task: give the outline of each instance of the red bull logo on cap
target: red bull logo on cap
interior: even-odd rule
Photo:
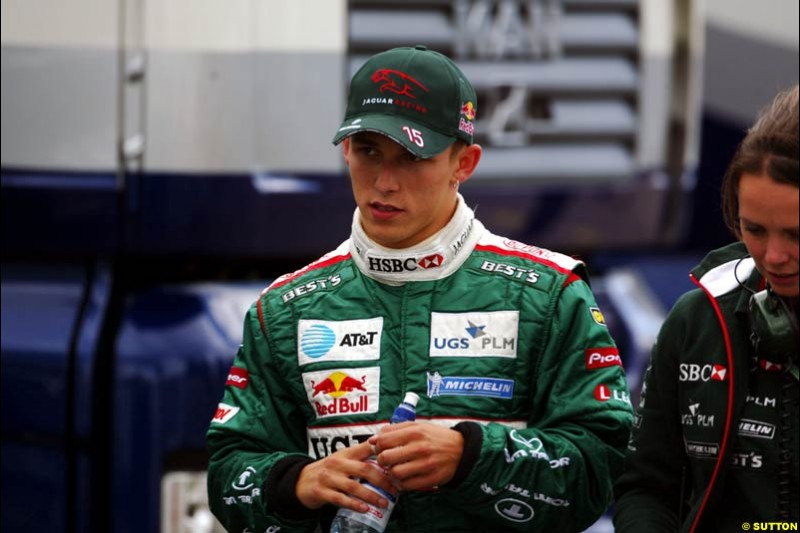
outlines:
[[[380,370],[379,366],[378,367],[358,368],[309,372],[302,375],[309,401],[318,418],[331,416],[360,414],[378,412]]]
[[[469,101],[462,105],[461,112],[468,120],[473,121],[476,116],[476,111],[474,105],[471,101]]]

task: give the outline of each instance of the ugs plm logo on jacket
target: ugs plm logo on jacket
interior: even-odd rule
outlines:
[[[431,339],[429,357],[494,357],[517,358],[519,310],[507,311],[456,313],[431,313]]]

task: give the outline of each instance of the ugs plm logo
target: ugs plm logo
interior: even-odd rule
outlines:
[[[503,311],[463,313],[431,313],[431,324],[430,357],[502,357],[515,358],[517,352],[519,311]]]

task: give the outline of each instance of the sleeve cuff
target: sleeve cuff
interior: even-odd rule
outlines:
[[[264,488],[265,498],[269,508],[277,510],[282,517],[296,520],[309,518],[309,513],[315,512],[305,507],[297,498],[295,490],[298,478],[302,469],[314,460],[309,457],[294,455],[290,455],[276,462],[266,479]]]
[[[471,472],[480,455],[483,437],[483,432],[479,424],[472,422],[461,422],[450,428],[459,432],[463,436],[464,442],[463,454],[452,479],[441,487],[448,489],[454,489],[458,488]]]

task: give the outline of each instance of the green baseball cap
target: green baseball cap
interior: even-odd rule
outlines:
[[[458,138],[469,144],[473,143],[477,100],[474,88],[451,59],[422,45],[412,47],[396,48],[373,55],[356,73],[351,81],[345,118],[333,139],[333,144],[338,144],[347,137],[358,132],[376,132],[387,136],[417,156],[423,158],[430,158],[444,151]]]

